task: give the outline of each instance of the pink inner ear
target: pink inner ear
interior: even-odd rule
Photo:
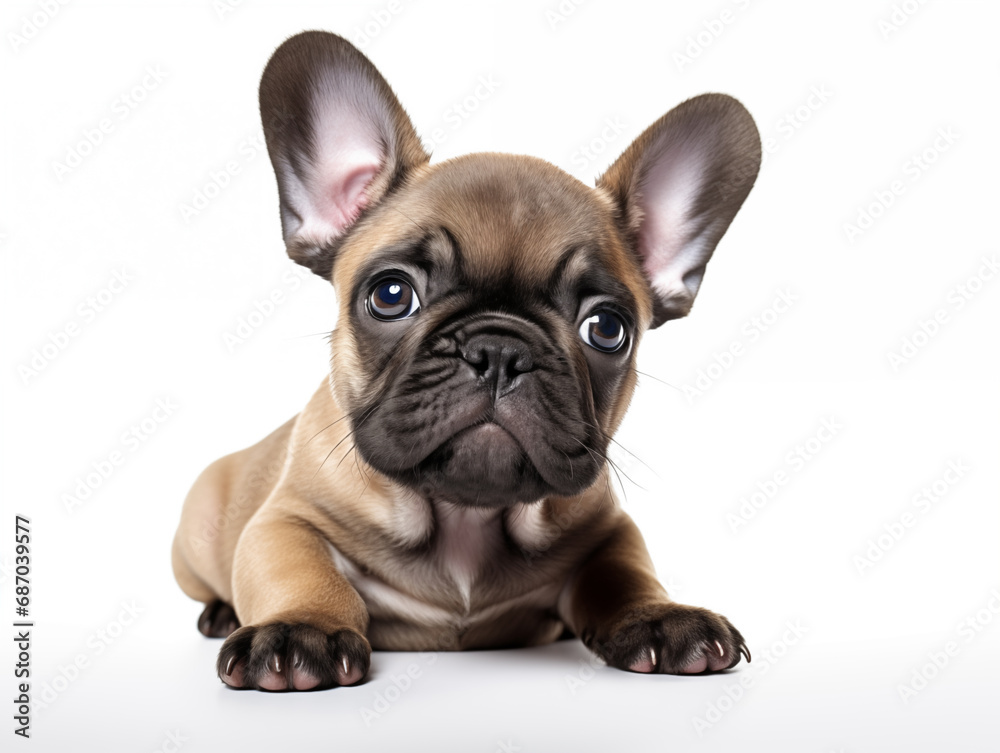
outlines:
[[[333,154],[317,165],[312,174],[305,182],[298,203],[301,209],[302,224],[295,233],[299,238],[319,244],[343,234],[355,221],[370,200],[365,190],[382,167],[376,155],[363,149]]]
[[[370,162],[356,165],[345,164],[341,166],[342,172],[329,187],[326,205],[319,207],[320,213],[335,230],[336,234],[340,234],[355,221],[369,201],[365,189],[378,172],[380,165]]]
[[[322,86],[314,96],[314,110],[312,117],[315,150],[312,164],[303,184],[301,197],[303,223],[296,234],[300,237],[320,244],[329,239],[342,235],[356,220],[369,201],[366,190],[387,161],[384,115],[365,89],[356,90],[342,83],[330,82],[328,91]]]
[[[674,301],[681,307],[689,307],[696,293],[700,275],[691,275],[707,261],[703,246],[698,237],[691,238],[691,217],[692,205],[700,190],[703,177],[702,155],[698,149],[674,149],[664,150],[644,178],[639,203],[644,216],[639,234],[639,248],[645,270],[655,290],[663,300]]]

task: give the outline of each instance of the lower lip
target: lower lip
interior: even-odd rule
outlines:
[[[521,448],[516,440],[508,431],[498,424],[493,421],[475,425],[464,430],[455,435],[452,439],[468,439],[473,438],[479,441],[491,444],[496,443],[509,443]]]

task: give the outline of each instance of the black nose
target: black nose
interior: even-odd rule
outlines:
[[[495,398],[506,394],[516,387],[519,376],[530,371],[535,367],[529,346],[522,340],[513,336],[489,333],[482,333],[469,338],[461,348],[462,357],[474,368],[483,382],[491,386]]]

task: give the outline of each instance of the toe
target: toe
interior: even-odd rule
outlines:
[[[244,687],[244,661],[236,661],[235,657],[231,657],[228,671],[221,672],[220,676],[223,682],[228,686],[239,689]]]
[[[358,633],[350,630],[341,630],[330,637],[329,650],[334,662],[333,669],[337,684],[343,686],[353,685],[361,681],[367,673],[370,661],[370,647],[366,639]]]
[[[739,653],[735,651],[728,653],[719,640],[715,640],[711,645],[706,646],[706,654],[708,657],[708,668],[712,671],[720,671],[729,668],[733,663],[733,655],[734,653],[738,662]]]
[[[690,662],[681,669],[681,674],[697,674],[706,671],[709,665],[709,661],[706,655],[704,654]]]
[[[289,689],[289,681],[285,674],[285,663],[279,655],[275,654],[268,662],[263,670],[257,673],[256,684],[258,689],[270,691],[283,691]]]
[[[653,673],[656,667],[656,653],[655,648],[650,647],[642,652],[629,666],[630,671],[641,673]]]
[[[306,691],[314,689],[320,685],[321,679],[318,675],[308,669],[302,660],[301,656],[296,656],[290,668],[290,682],[292,689],[300,691]]]
[[[273,672],[269,672],[262,675],[257,682],[257,687],[262,690],[273,691],[283,691],[288,689],[288,683],[286,678],[281,674]]]
[[[361,667],[354,665],[346,655],[340,657],[337,662],[335,671],[337,679],[337,684],[344,686],[354,685],[362,679],[364,675],[364,671]]]

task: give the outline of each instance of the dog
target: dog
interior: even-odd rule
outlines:
[[[762,145],[752,117],[738,101],[723,94],[698,95],[666,113],[632,143],[591,188],[540,158],[493,153],[471,154],[432,165],[411,121],[376,67],[348,41],[329,32],[308,31],[288,39],[272,54],[258,90],[266,143],[277,180],[282,233],[289,257],[332,283],[338,304],[330,371],[303,411],[257,444],[216,461],[199,476],[186,499],[171,554],[175,577],[185,594],[206,605],[198,624],[206,636],[225,637],[216,663],[219,678],[233,688],[304,691],[359,683],[369,670],[371,650],[449,650],[533,646],[574,635],[610,666],[639,673],[697,674],[723,671],[751,657],[741,633],[721,614],[672,601],[656,577],[641,535],[613,495],[606,452],[636,386],[635,352],[645,331],[688,314],[714,250],[751,189],[760,165]]]

